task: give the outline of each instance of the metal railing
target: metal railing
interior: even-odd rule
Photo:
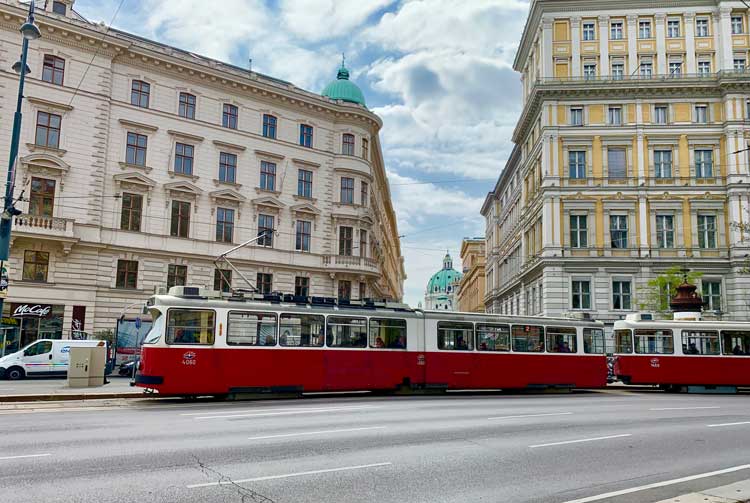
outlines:
[[[49,230],[64,231],[68,230],[68,224],[73,221],[70,219],[36,215],[24,214],[16,217],[15,221],[15,225],[19,227],[19,231],[36,229],[43,230]]]

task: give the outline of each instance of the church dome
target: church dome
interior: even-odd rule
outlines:
[[[455,287],[456,283],[463,277],[461,273],[453,269],[452,259],[449,254],[446,254],[443,263],[443,268],[431,277],[428,283],[427,290],[427,294],[446,293],[451,293]]]
[[[349,72],[342,63],[337,75],[337,79],[326,86],[321,94],[334,100],[341,100],[346,102],[355,103],[366,107],[364,95],[358,86],[349,80]]]

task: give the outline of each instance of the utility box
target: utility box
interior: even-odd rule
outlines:
[[[90,363],[91,359],[91,347],[71,347],[69,352],[68,387],[75,388],[88,387],[91,367]]]
[[[89,367],[88,386],[103,386],[105,377],[105,371],[107,356],[106,346],[102,345],[88,348],[90,352]]]

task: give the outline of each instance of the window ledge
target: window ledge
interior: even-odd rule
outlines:
[[[192,175],[180,173],[175,172],[170,170],[168,173],[171,179],[172,178],[182,178],[192,180],[193,182],[198,181],[200,177],[196,175]]]
[[[119,166],[124,170],[131,169],[135,169],[143,171],[147,173],[151,172],[153,168],[145,165],[133,164],[132,164],[125,162],[118,162]]]
[[[281,195],[281,191],[277,191],[264,189],[259,187],[255,187],[255,192],[258,194],[264,193],[265,194],[273,194],[273,195],[277,196]]]
[[[222,181],[218,179],[213,179],[213,182],[215,186],[229,186],[238,189],[240,189],[243,185],[235,182],[232,182]]]
[[[25,144],[29,151],[34,152],[42,152],[55,155],[59,157],[63,157],[67,150],[62,149],[58,148],[40,145],[33,143],[27,143]]]
[[[317,202],[317,199],[312,197],[303,196],[295,194],[292,196],[294,200],[303,201],[305,201],[313,204]]]

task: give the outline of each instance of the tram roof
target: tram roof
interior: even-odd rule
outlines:
[[[740,328],[746,330],[750,330],[750,322],[734,321],[696,320],[626,320],[615,321],[613,329],[646,328],[669,329],[694,329],[698,328],[703,330]]]

